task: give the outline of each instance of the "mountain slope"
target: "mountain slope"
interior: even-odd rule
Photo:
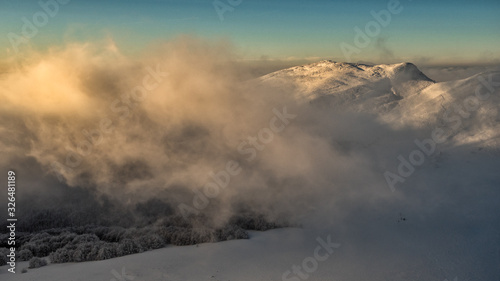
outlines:
[[[363,112],[376,115],[379,120],[395,128],[413,127],[430,130],[444,127],[458,144],[479,143],[487,143],[497,145],[500,131],[498,107],[500,103],[498,83],[500,72],[496,71],[484,72],[462,80],[437,83],[420,71],[414,64],[406,63],[383,65],[372,65],[326,61],[285,69],[261,77],[261,81],[280,87],[289,87],[299,101],[313,104],[330,110],[348,112]],[[480,95],[475,93],[480,90]]]

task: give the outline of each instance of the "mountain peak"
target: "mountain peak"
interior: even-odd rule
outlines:
[[[402,62],[404,63],[376,65],[372,67],[377,67],[381,68],[385,70],[387,74],[392,75],[392,77],[398,80],[422,80],[426,81],[435,82],[419,70],[417,66],[412,63],[408,62]]]
[[[400,99],[417,94],[423,89],[435,83],[418,69],[414,64],[407,62],[392,64],[368,65],[370,64],[338,62],[330,60],[324,60],[314,63],[290,68],[271,73],[260,78],[263,82],[277,84],[286,85],[293,88],[298,98],[310,101],[315,101],[325,104],[334,104],[339,107],[350,105],[369,104],[363,101],[371,100],[374,107],[382,106],[391,109],[393,103],[397,103]]]
[[[338,62],[331,60],[323,60],[318,62],[303,66],[299,68],[307,67],[305,68],[316,68],[325,70],[332,69],[330,70],[349,71],[367,71],[375,75],[379,74],[388,78],[398,80],[396,81],[411,80],[421,80],[435,82],[429,78],[419,70],[417,66],[410,62],[406,62],[391,64],[383,64],[375,65],[359,63]]]
[[[410,81],[424,81],[434,83],[434,81],[421,72],[415,64],[409,62],[405,62],[393,64],[386,64],[374,65],[358,63],[337,62],[330,60],[323,60],[315,63],[285,69],[271,73],[262,77],[264,81],[271,78],[294,78],[298,79],[305,78],[309,80],[321,80],[328,79],[343,80],[346,78],[357,80],[367,80],[374,81],[382,79],[389,79],[396,84],[400,84]]]

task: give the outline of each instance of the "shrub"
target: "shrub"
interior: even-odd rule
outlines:
[[[93,251],[96,245],[94,243],[90,242],[86,242],[84,243],[78,244],[72,253],[72,262],[77,262],[90,261],[94,260],[97,255],[97,250]]]
[[[71,244],[75,245],[90,242],[95,242],[99,241],[99,238],[94,234],[83,234],[75,237],[71,242]]]
[[[249,237],[247,232],[240,227],[235,225],[229,225],[231,226],[226,226],[225,228],[217,230],[216,233],[217,241],[222,241],[238,239],[248,239]]]
[[[85,253],[84,249],[78,248],[78,249],[71,251],[68,254],[69,258],[69,262],[82,262],[87,260],[87,253]]]
[[[29,261],[32,257],[33,259],[33,253],[28,249],[23,249],[19,251],[18,256],[19,261]]]
[[[96,230],[96,235],[102,240],[108,242],[117,242],[121,241],[125,232],[125,229],[121,227],[108,227],[104,228],[100,228],[97,232]]]
[[[234,216],[224,226],[217,228],[211,224],[209,218],[204,215],[192,216],[190,220],[186,220],[181,216],[172,213],[173,211],[168,204],[161,201],[155,200],[146,202],[151,204],[152,208],[148,209],[148,204],[137,205],[138,211],[143,215],[153,215],[157,209],[161,214],[154,224],[124,228],[120,226],[82,225],[67,227],[46,229],[42,232],[25,234],[20,241],[19,261],[29,260],[33,257],[44,257],[49,255],[51,262],[56,263],[78,262],[110,259],[115,257],[133,254],[149,250],[161,248],[167,244],[180,245],[191,245],[208,242],[212,242],[236,239],[248,239],[248,234],[245,230],[265,230],[278,227],[280,225],[268,220],[265,216],[249,212],[242,211],[239,215]],[[0,256],[0,266],[7,263],[5,256],[9,250],[5,248],[0,248],[0,253],[5,252],[5,254]]]
[[[274,229],[281,226],[276,223],[270,222],[262,215],[250,214],[244,214],[232,218],[229,224],[235,224],[243,229],[248,230],[267,231],[265,230]]]
[[[133,240],[129,239],[125,239],[119,243],[118,250],[118,255],[121,256],[133,254],[138,253],[143,251],[141,247]]]
[[[49,257],[52,263],[62,263],[71,262],[73,258],[72,255],[73,254],[71,250],[71,252],[66,248],[62,248],[58,249],[54,252],[51,253]]]
[[[165,246],[165,242],[164,241],[159,235],[155,234],[148,234],[143,236],[142,236],[137,239],[137,243],[144,249],[146,250],[157,249],[161,248]]]
[[[51,251],[56,249],[51,249],[48,242],[38,242],[32,243],[34,242],[29,242],[21,247],[21,251],[25,249],[31,251],[34,256],[39,257],[43,257],[48,255]]]
[[[34,235],[28,242],[21,246],[20,250],[26,249],[31,251],[35,257],[42,257],[46,256],[60,248],[62,248],[66,245],[74,240],[77,236],[76,234],[67,232],[63,232],[57,235],[52,236],[45,232]]]
[[[34,257],[29,262],[29,268],[39,268],[47,265],[47,261],[46,260],[42,258]]]
[[[98,251],[97,256],[97,260],[104,260],[113,258],[118,257],[118,243],[107,243],[101,247],[100,248]]]
[[[0,248],[0,266],[6,265],[8,261],[7,257],[5,257],[9,254],[9,250],[6,248]]]

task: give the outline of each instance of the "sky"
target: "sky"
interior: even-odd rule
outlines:
[[[59,0],[57,11],[44,22],[42,3],[48,3],[56,0],[26,1],[0,0],[0,57],[6,58],[28,49],[42,50],[71,43],[113,41],[123,52],[134,54],[160,41],[165,41],[183,34],[195,35],[203,38],[228,40],[237,48],[243,59],[251,60],[268,59],[286,60],[309,59],[333,59],[339,61],[389,62],[410,61],[422,64],[469,64],[500,63],[500,2],[495,0],[461,1],[429,1],[425,0],[377,1],[317,1],[211,0],[190,0],[186,1],[154,0],[137,1],[127,0],[103,0],[99,1]],[[363,31],[375,19],[372,12],[379,13],[389,12],[391,18],[385,26],[379,25],[368,38],[368,45],[361,48],[355,44],[356,27]],[[37,19],[39,24],[35,35],[20,43],[13,38],[20,40],[26,20],[33,24]],[[397,7],[392,14],[387,7],[391,4]]]

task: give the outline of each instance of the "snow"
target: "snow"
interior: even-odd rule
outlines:
[[[77,281],[110,280],[239,280],[243,281],[262,280],[281,280],[284,273],[295,265],[300,267],[304,261],[313,257],[315,249],[320,246],[317,239],[327,240],[330,235],[331,242],[341,244],[323,261],[317,261],[317,269],[311,272],[301,271],[308,275],[307,280],[343,280],[347,281],[366,280],[380,281],[395,280],[402,281],[407,280],[419,281],[452,279],[456,276],[460,276],[460,280],[492,280],[485,270],[487,266],[493,266],[496,256],[494,249],[488,250],[490,237],[465,237],[458,233],[445,233],[437,230],[430,235],[420,235],[419,227],[434,227],[431,222],[423,222],[416,218],[410,218],[406,221],[399,221],[393,218],[371,222],[362,220],[351,224],[349,232],[338,227],[323,230],[290,228],[273,230],[265,232],[251,232],[251,238],[247,240],[236,240],[217,243],[178,247],[170,247],[138,254],[103,261],[65,264],[53,264],[37,269],[29,269],[27,273],[10,274],[6,272],[6,266],[0,267],[0,280]],[[18,268],[28,267],[26,263],[19,263]],[[327,252],[322,248],[320,255],[325,256]],[[473,268],[476,272],[467,272]],[[383,232],[381,226],[387,227]]]

